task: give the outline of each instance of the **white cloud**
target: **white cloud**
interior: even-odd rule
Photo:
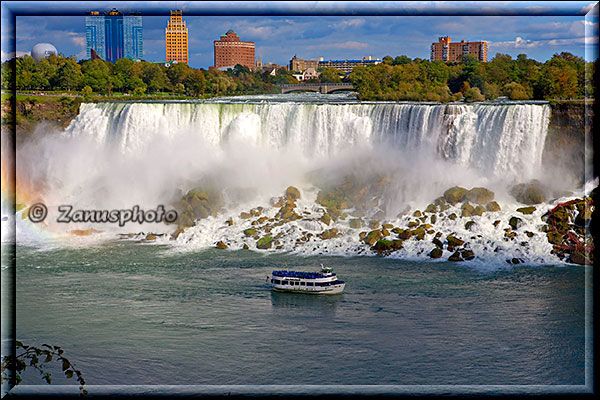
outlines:
[[[363,19],[351,19],[347,20],[343,20],[329,25],[333,28],[337,30],[342,30],[350,28],[357,28],[365,24],[366,21]]]
[[[577,45],[585,43],[594,43],[595,39],[597,44],[597,38],[589,37],[561,38],[545,40],[530,40],[517,36],[514,41],[502,41],[498,42],[488,41],[488,48],[499,49],[516,49],[539,48],[550,46],[554,46]]]
[[[580,12],[586,14],[594,8],[598,3],[596,2],[592,3],[591,3],[581,8]],[[597,8],[596,9],[597,11]]]
[[[18,51],[16,53],[15,52],[5,52],[2,50],[0,50],[0,57],[2,61],[5,61],[14,57],[15,57],[15,53],[17,58],[18,57],[22,57],[25,55],[30,55],[30,52],[26,52]]]

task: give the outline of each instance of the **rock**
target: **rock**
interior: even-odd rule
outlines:
[[[509,223],[512,229],[516,230],[520,228],[523,224],[523,220],[517,217],[514,217],[514,216],[510,218]]]
[[[516,211],[526,215],[532,214],[536,209],[536,207],[532,206],[528,206],[530,207],[522,207],[517,209]]]
[[[384,229],[391,230],[393,229],[393,225],[392,224],[384,223],[386,224],[382,224],[382,228]]]
[[[515,185],[510,189],[509,193],[519,202],[525,204],[532,205],[539,204],[545,201],[547,196],[548,189],[537,180],[532,180],[527,183],[523,183]]]
[[[448,243],[448,248],[460,247],[461,246],[464,244],[464,241],[452,235],[448,235],[446,238],[446,240]]]
[[[185,214],[179,214],[177,218],[177,221],[180,226],[187,227],[191,227],[195,225],[193,219],[188,215],[184,213]]]
[[[448,259],[450,261],[464,261],[462,257],[461,256],[459,251],[455,251]]]
[[[322,232],[319,236],[321,239],[326,240],[338,237],[339,236],[340,236],[339,232],[336,228],[332,228],[332,229]]]
[[[486,210],[483,206],[479,205],[477,205],[473,211],[472,214],[474,216],[479,216],[484,215],[482,214],[486,212]]]
[[[157,236],[154,234],[151,233],[149,234],[145,237],[145,240],[150,241],[156,240]]]
[[[525,234],[530,238],[532,238],[534,235],[534,233],[529,231],[525,231]]]
[[[468,191],[465,195],[466,200],[478,204],[482,205],[491,202],[494,198],[494,193],[485,188],[481,187],[475,187]]]
[[[229,246],[222,241],[218,241],[216,244],[216,247],[222,249],[224,249],[228,247]]]
[[[418,222],[414,221],[410,221],[408,224],[409,229],[410,228],[414,228],[420,225]]]
[[[467,192],[468,192],[467,189],[457,186],[456,186],[449,189],[444,192],[443,196],[446,201],[447,202],[453,205],[459,202],[463,201]]]
[[[431,224],[435,224],[437,220],[437,216],[434,214],[430,216],[430,220]]]
[[[267,249],[271,248],[272,243],[274,239],[275,238],[268,236],[264,236],[266,237],[261,238],[257,241],[256,245],[258,249]]]
[[[486,204],[486,210],[490,212],[496,212],[501,210],[501,208],[499,204],[495,201],[492,201]]]
[[[416,210],[413,214],[413,216],[417,218],[422,216],[422,214],[420,210]]]
[[[273,197],[275,198],[271,198],[270,203],[273,207],[277,207],[278,208],[283,206],[285,202],[284,198],[282,197]]]
[[[387,255],[394,251],[396,251],[402,248],[403,244],[402,240],[391,240],[379,239],[371,249],[381,255]]]
[[[360,232],[359,234],[359,238],[360,240],[364,239],[364,238],[367,234],[367,232]]]
[[[417,229],[412,231],[412,235],[416,237],[418,241],[419,240],[423,240],[425,236],[425,229],[421,228],[419,228]]]
[[[445,199],[444,197],[440,197],[434,200],[434,204],[439,207],[445,206],[447,204]]]
[[[246,244],[244,244],[243,247],[243,249],[249,249],[249,246]]]
[[[363,238],[363,241],[367,244],[371,246],[375,244],[378,240],[382,238],[381,233],[379,230],[374,230],[370,232]]]
[[[436,246],[437,247],[441,249],[443,249],[443,244],[438,238],[434,238],[432,241]]]
[[[476,223],[473,221],[467,221],[465,224],[465,229],[467,230],[471,230],[471,229]]]
[[[549,243],[553,244],[558,245],[562,244],[564,236],[564,235],[560,233],[556,230],[552,230],[548,232],[547,233],[547,238]]]
[[[243,231],[246,236],[252,236],[256,235],[257,231],[255,228],[248,228]]]
[[[500,223],[502,221],[498,220],[495,220],[493,223],[494,227],[497,227]]]
[[[296,200],[301,198],[300,192],[297,188],[293,186],[289,186],[286,190],[285,195],[286,199]]]
[[[461,255],[464,260],[470,260],[475,258],[474,253],[472,250],[466,249],[461,251]]]
[[[185,228],[182,226],[178,226],[176,230],[171,234],[171,238],[172,240],[177,239],[180,234],[183,233]]]
[[[398,233],[397,233],[400,239],[406,240],[410,238],[412,235],[412,234],[411,230],[407,229],[406,230],[402,230]]]
[[[382,236],[385,237],[390,235],[390,233],[387,229],[383,228],[385,229],[381,229]]]
[[[514,239],[516,237],[517,233],[510,230],[510,228],[508,228],[508,229],[505,233],[504,237],[507,239]]]
[[[588,254],[587,254],[582,251],[574,250],[570,255],[568,259],[568,262],[575,264],[584,265],[593,265],[593,261],[592,257],[589,257],[588,258]],[[590,256],[593,254],[589,254]]]
[[[355,219],[350,219],[349,224],[350,228],[357,229],[361,228],[361,219],[359,218],[353,218]]]
[[[438,208],[435,204],[431,203],[425,208],[424,212],[429,213],[434,213],[438,212]]]
[[[243,219],[248,219],[252,217],[252,214],[250,213],[245,212],[241,212],[240,214],[240,218]]]
[[[464,217],[470,217],[475,209],[470,203],[466,202],[461,206],[461,216]]]
[[[226,223],[226,225],[230,226],[234,225],[234,222],[232,218],[230,218],[225,221]]]
[[[443,254],[443,250],[441,248],[437,247],[436,247],[429,253],[429,257],[434,259],[441,258]]]
[[[454,213],[452,213],[447,217],[451,220],[455,220],[457,217],[458,216]]]
[[[369,223],[369,228],[374,229],[375,229],[379,228],[380,224],[380,222],[376,220],[371,220]]]
[[[331,217],[326,213],[321,216],[319,220],[329,226],[331,222]]]

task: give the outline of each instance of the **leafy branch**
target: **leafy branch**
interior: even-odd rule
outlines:
[[[76,369],[74,365],[63,355],[64,351],[61,347],[46,344],[42,344],[41,348],[25,345],[21,341],[16,341],[16,351],[17,355],[7,355],[2,358],[1,367],[0,383],[3,383],[5,379],[9,379],[9,371],[15,371],[15,386],[22,382],[21,374],[29,367],[38,370],[47,384],[51,384],[51,374],[46,369],[49,363],[54,361],[60,364],[65,375],[69,379],[75,376],[80,385],[80,395],[83,396],[89,393],[84,389],[85,381],[80,370]]]

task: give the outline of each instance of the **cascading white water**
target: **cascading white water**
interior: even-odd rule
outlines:
[[[487,219],[509,219],[511,211],[519,206],[506,190],[512,184],[543,176],[541,163],[550,112],[548,104],[440,104],[333,102],[327,103],[279,101],[245,103],[242,98],[236,102],[99,103],[82,105],[78,117],[63,131],[35,135],[17,151],[18,182],[25,182],[50,208],[69,203],[80,209],[122,209],[138,205],[148,210],[162,204],[172,207],[190,188],[207,185],[223,190],[225,204],[217,216],[198,220],[177,239],[177,243],[212,247],[217,240],[227,240],[233,248],[256,247],[255,240],[242,233],[253,221],[239,219],[240,212],[259,206],[264,207],[263,214],[273,218],[279,209],[270,205],[270,199],[281,194],[291,184],[303,191],[297,212],[307,217],[280,226],[282,249],[309,253],[362,254],[364,244],[359,242],[357,230],[350,228],[348,220],[338,220],[330,226],[318,221],[324,210],[314,201],[322,185],[340,185],[349,174],[361,182],[376,182],[379,176],[387,176],[387,183],[379,198],[368,199],[364,219],[384,219],[398,226],[406,226],[411,215],[399,215],[408,208],[421,210],[451,186],[485,186],[493,191],[505,214],[481,215],[481,241],[471,243],[478,254],[489,254],[504,263],[503,253],[492,252],[495,247],[506,246],[502,230]],[[343,234],[339,238],[313,242],[308,246],[297,248],[295,242],[309,231],[316,235],[334,226]],[[104,232],[173,231],[173,226],[129,226],[123,227],[101,226]],[[431,242],[408,240],[401,256],[414,256],[430,250]],[[465,237],[473,235],[459,219],[438,221],[439,229],[458,232]],[[533,254],[548,256],[550,251],[544,233],[531,239]],[[89,224],[55,226],[51,229],[88,229]],[[541,215],[528,216],[533,232]],[[520,246],[509,251],[525,256]],[[225,227],[228,218],[237,219],[234,225]],[[460,214],[460,208],[447,211]]]
[[[237,139],[274,150],[291,150],[309,159],[321,156],[332,156],[347,148],[383,144],[412,152],[430,153],[488,175],[517,177],[524,179],[534,176],[540,165],[550,112],[549,105],[527,104],[493,105],[349,104],[309,104],[287,103],[252,104],[136,103],[82,104],[80,114],[67,129],[66,134],[72,136],[88,135],[104,146],[120,149],[121,154],[138,153],[159,138],[171,139],[181,134],[191,134],[203,142],[221,146]]]

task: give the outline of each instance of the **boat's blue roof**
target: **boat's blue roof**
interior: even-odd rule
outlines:
[[[325,275],[319,272],[301,272],[295,271],[280,270],[272,272],[273,276],[284,277],[293,277],[309,279],[323,278],[327,275]],[[331,276],[336,274],[328,275],[327,276]]]

